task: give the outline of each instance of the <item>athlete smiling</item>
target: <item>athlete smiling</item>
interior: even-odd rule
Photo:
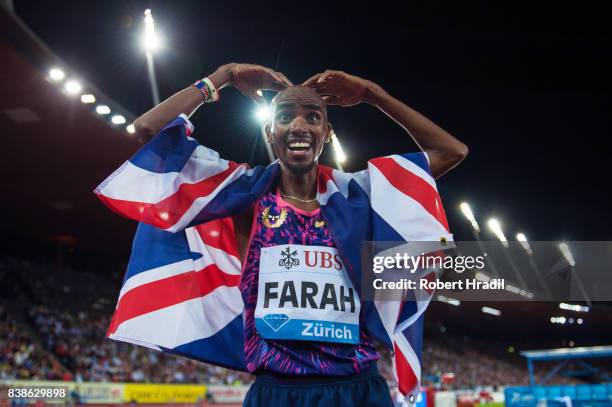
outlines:
[[[258,65],[230,64],[221,67],[208,77],[176,94],[137,119],[134,124],[138,134],[151,137],[180,114],[190,115],[203,103],[218,100],[218,91],[231,84],[245,95],[262,102],[257,90],[266,89],[278,91],[272,102],[272,120],[265,125],[266,136],[279,160],[280,171],[269,189],[248,209],[232,216],[242,269],[240,289],[244,303],[245,365],[256,377],[243,405],[256,406],[294,405],[299,406],[355,405],[366,406],[392,406],[387,382],[378,374],[376,363],[379,357],[364,318],[358,293],[349,275],[346,259],[337,246],[333,232],[326,223],[317,199],[317,189],[321,174],[317,162],[325,144],[329,142],[332,129],[327,116],[327,105],[350,106],[363,102],[378,108],[405,129],[427,155],[430,173],[437,178],[456,165],[468,154],[466,146],[422,115],[391,96],[373,82],[339,71],[327,71],[313,76],[301,85],[295,86],[283,74]]]

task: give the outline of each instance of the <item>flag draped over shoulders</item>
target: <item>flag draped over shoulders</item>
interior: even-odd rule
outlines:
[[[242,314],[244,306],[239,288],[241,266],[231,218],[253,206],[260,197],[270,190],[280,171],[279,161],[253,168],[220,158],[218,153],[201,145],[190,136],[194,128],[185,115],[180,115],[95,189],[95,194],[115,212],[139,222],[130,259],[117,304],[107,335],[111,338],[235,369],[244,370],[244,338]],[[349,174],[319,164],[317,201],[357,291],[361,292],[361,248],[363,242],[372,240],[405,242],[452,240],[442,205],[425,153],[412,153],[370,159],[367,169]],[[405,394],[418,392],[423,314],[430,297],[413,296],[407,301],[363,301],[364,324],[368,332],[394,352],[394,370],[401,391]]]

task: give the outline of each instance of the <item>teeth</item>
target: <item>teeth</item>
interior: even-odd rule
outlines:
[[[308,148],[310,147],[310,143],[306,142],[294,142],[289,144],[289,147],[294,148]]]

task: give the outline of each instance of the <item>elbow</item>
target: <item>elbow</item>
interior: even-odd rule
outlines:
[[[156,134],[155,128],[151,124],[144,120],[139,118],[134,121],[134,125],[135,133],[140,137],[147,141],[151,139]]]
[[[462,143],[461,144],[461,145],[456,148],[453,152],[453,161],[455,165],[461,163],[467,156],[469,152],[469,150],[468,146]]]
[[[462,143],[459,143],[451,148],[446,149],[442,151],[439,151],[438,155],[441,162],[445,163],[444,167],[452,168],[462,162],[467,156],[469,152],[468,146]]]
[[[459,143],[451,149],[446,149],[442,151],[429,151],[427,152],[430,158],[431,172],[435,179],[440,177],[458,165],[467,157],[469,150],[465,144]]]

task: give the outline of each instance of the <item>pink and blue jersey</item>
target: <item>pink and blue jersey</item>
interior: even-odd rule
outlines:
[[[299,340],[277,340],[264,338],[256,327],[255,316],[258,299],[261,257],[262,249],[286,245],[294,245],[335,248],[335,244],[318,208],[310,213],[290,205],[277,193],[271,191],[262,196],[255,205],[253,221],[247,255],[242,270],[240,288],[245,305],[244,319],[245,349],[245,361],[247,369],[251,372],[263,372],[287,375],[322,375],[345,376],[360,372],[380,358],[370,338],[363,328],[363,324],[359,323],[358,339],[353,343],[346,343]],[[338,298],[337,307],[348,308],[354,304],[348,302],[348,291]],[[287,302],[297,301],[284,291],[276,296],[285,297]],[[346,304],[341,302],[344,297]],[[359,319],[360,323],[362,319],[361,313]]]

